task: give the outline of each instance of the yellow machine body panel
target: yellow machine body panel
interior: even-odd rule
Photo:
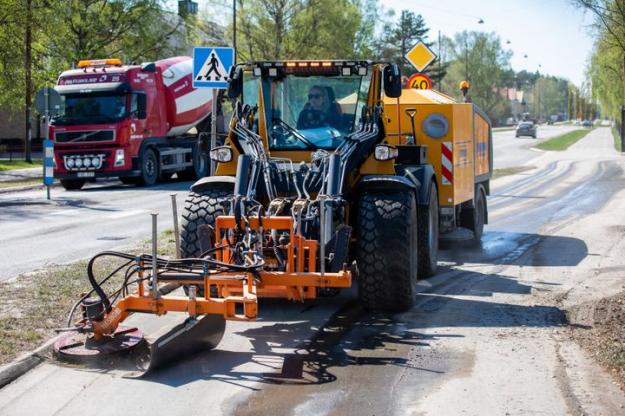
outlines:
[[[414,110],[415,144],[427,147],[427,161],[434,169],[439,190],[441,206],[454,206],[473,199],[476,180],[479,175],[490,175],[490,150],[489,146],[490,126],[486,118],[481,115],[472,103],[459,103],[450,97],[434,90],[425,90],[407,89],[402,91],[402,95],[399,99],[399,113],[396,98],[383,97],[384,113],[384,124],[388,145],[405,145],[412,141],[413,131],[409,113]],[[446,132],[439,137],[431,137],[426,131],[425,122],[432,115],[442,116],[447,123]]]

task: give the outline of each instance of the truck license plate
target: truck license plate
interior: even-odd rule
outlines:
[[[95,176],[95,172],[78,172],[77,175],[77,177],[93,177]]]

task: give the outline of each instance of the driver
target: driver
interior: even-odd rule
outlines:
[[[338,110],[338,104],[330,99],[328,89],[321,86],[316,85],[310,88],[308,95],[308,101],[299,115],[297,125],[297,129],[309,129],[328,126],[336,128],[340,128],[340,114]]]

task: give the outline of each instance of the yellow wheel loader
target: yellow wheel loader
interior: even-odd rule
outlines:
[[[89,263],[88,276],[93,289],[78,300],[68,320],[69,332],[54,346],[58,355],[69,360],[130,351],[143,372],[194,352],[215,347],[223,335],[225,320],[254,320],[258,315],[258,297],[284,298],[299,302],[334,294],[356,281],[360,300],[366,309],[403,311],[415,303],[417,279],[430,276],[436,272],[439,233],[462,225],[473,230],[477,242],[487,219],[486,198],[493,159],[489,120],[472,104],[458,103],[435,91],[401,90],[401,77],[397,65],[364,61],[264,61],[235,66],[230,74],[228,97],[236,103],[224,145],[210,150],[210,159],[216,164],[216,174],[193,183],[182,213],[180,259],[159,258],[154,247],[151,255],[133,255],[113,252],[101,253]],[[138,328],[119,325],[134,313],[163,314],[182,311],[188,319],[158,338],[146,341]],[[111,294],[104,291],[101,284],[111,276],[96,277],[92,265],[101,256],[117,256],[128,262],[116,272],[125,273],[123,286]]]

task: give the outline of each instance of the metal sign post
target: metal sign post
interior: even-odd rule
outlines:
[[[53,184],[54,178],[53,174],[54,168],[54,143],[49,137],[49,122],[51,114],[56,114],[60,108],[61,100],[59,94],[53,88],[43,87],[37,94],[35,98],[35,106],[39,112],[44,116],[45,122],[43,149],[43,182],[46,187],[47,200],[50,200],[50,188]]]
[[[214,149],[217,145],[217,111],[218,89],[214,88],[212,90],[212,99],[211,122],[211,142],[210,149]],[[215,173],[216,165],[217,161],[210,160],[210,174],[212,177]]]
[[[235,64],[234,59],[235,53],[233,48],[215,47],[195,47],[193,54],[193,74],[192,83],[194,88],[212,88],[211,127],[211,139],[210,150],[217,146],[217,127],[218,89],[228,89],[228,78],[231,69]],[[210,175],[214,175],[217,162],[210,160]]]

